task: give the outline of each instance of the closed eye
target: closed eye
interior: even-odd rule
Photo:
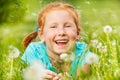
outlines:
[[[52,26],[49,28],[57,28],[57,26]]]
[[[72,26],[67,25],[69,26],[64,26],[67,28]]]

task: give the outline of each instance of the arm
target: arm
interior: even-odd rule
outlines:
[[[42,61],[42,57],[37,56],[40,55],[41,55],[45,52],[43,51],[45,50],[41,49],[42,48],[40,45],[40,48],[41,50],[40,50],[42,54],[39,54],[38,50],[35,49],[38,48],[36,44],[35,46],[35,43],[31,43],[26,49],[21,59],[26,63],[29,65],[26,69],[26,74],[25,72],[26,75],[29,74],[33,74],[33,70],[34,71],[34,75],[30,76],[28,76],[28,78],[28,79],[27,79],[27,77],[25,77],[26,79],[27,80],[28,80],[29,80],[31,76],[32,77],[35,76],[33,77],[37,79],[35,80],[40,80],[38,79],[43,80],[59,80],[60,78],[60,76],[56,73],[50,70],[47,70],[45,67],[44,63]]]
[[[77,71],[77,80],[82,79],[83,80],[87,80],[87,77],[90,73],[90,66],[88,64],[84,64],[83,66],[78,68]]]

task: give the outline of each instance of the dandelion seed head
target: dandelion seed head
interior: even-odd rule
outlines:
[[[90,42],[92,46],[96,48],[98,43],[99,43],[98,40],[91,40]]]
[[[99,42],[96,47],[96,48],[100,49],[98,48],[101,48],[102,44],[103,43]]]
[[[98,55],[94,54],[95,53],[89,53],[91,54],[87,54],[86,59],[86,63],[89,64],[98,63],[99,60]]]
[[[107,52],[107,46],[103,46],[98,50],[101,52]]]
[[[62,60],[66,58],[68,55],[65,53],[64,53],[60,55],[60,59],[62,59]]]
[[[60,55],[60,59],[66,62],[67,62],[71,59],[69,59],[69,55],[65,53],[64,53]]]
[[[43,80],[43,79],[45,76],[45,70],[46,70],[44,65],[41,63],[37,61],[36,60],[33,64],[25,69],[24,68],[23,75],[24,80]]]
[[[11,45],[10,47],[9,45],[9,56],[15,58],[17,58],[19,56],[20,52],[17,48]]]
[[[74,60],[75,58],[75,54],[71,52],[72,53],[68,54],[64,53],[60,55],[60,59],[64,61],[65,62],[69,62]]]
[[[107,24],[104,28],[104,32],[107,33],[111,33],[112,31],[112,27],[108,25]]]

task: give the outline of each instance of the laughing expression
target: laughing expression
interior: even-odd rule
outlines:
[[[48,13],[45,19],[45,23],[42,36],[41,40],[43,39],[45,42],[48,54],[49,53],[53,53],[57,54],[66,53],[68,49],[69,48],[75,45],[73,42],[74,42],[79,35],[80,34],[77,34],[78,31],[75,23],[73,18],[67,11],[63,10],[56,10],[49,12],[49,15]]]

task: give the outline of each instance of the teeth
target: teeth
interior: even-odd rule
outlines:
[[[66,41],[55,41],[58,42],[68,42]]]

